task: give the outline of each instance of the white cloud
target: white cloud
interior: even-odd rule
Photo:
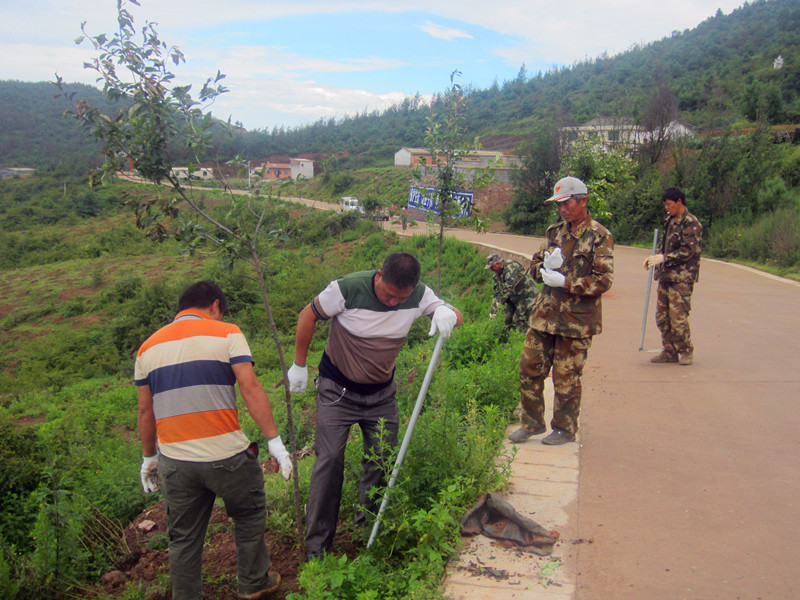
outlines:
[[[13,58],[12,60],[6,59],[0,67],[0,79],[16,79],[24,81],[55,81],[55,72],[67,82],[76,82],[94,84],[97,77],[97,72],[82,68],[84,63],[94,58],[93,52],[88,47],[69,46],[63,47],[21,43],[0,43],[0,56]]]
[[[404,61],[373,56],[355,58],[316,58],[289,52],[280,47],[242,45],[223,48],[202,49],[191,56],[192,63],[201,63],[215,64],[230,77],[234,75],[238,76],[273,77],[298,77],[310,73],[365,72],[390,69],[405,65]]]
[[[448,28],[435,24],[430,21],[426,21],[423,25],[416,26],[421,30],[435,38],[450,41],[457,38],[473,39],[473,36],[461,30]]]
[[[220,96],[212,109],[216,117],[227,119],[230,115],[233,121],[240,121],[248,128],[270,128],[281,125],[292,126],[310,123],[322,118],[339,118],[365,111],[384,110],[404,99],[406,94],[399,92],[380,94],[361,89],[353,89],[324,85],[314,81],[258,79],[247,79],[232,86],[232,93]]]

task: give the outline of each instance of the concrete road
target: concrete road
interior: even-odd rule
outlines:
[[[647,250],[618,246],[615,252],[615,284],[604,297],[604,332],[595,338],[585,370],[577,503],[571,507],[568,532],[574,539],[589,540],[565,551],[568,569],[575,577],[577,600],[625,600],[800,599],[800,566],[797,549],[800,527],[800,284],[734,265],[703,259],[690,319],[695,350],[693,366],[650,364],[649,359],[661,346],[654,320],[655,284],[651,296],[643,353],[639,351],[647,276],[641,265]],[[457,237],[530,256],[541,240],[522,236],[453,232]]]

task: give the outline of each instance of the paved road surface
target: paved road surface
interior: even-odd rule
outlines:
[[[660,346],[654,322],[654,289],[652,294],[643,353],[639,349],[647,277],[641,264],[648,251],[618,246],[615,253],[615,284],[604,297],[604,332],[595,338],[585,371],[577,506],[571,507],[569,532],[574,538],[594,541],[575,545],[566,555],[575,578],[577,600],[800,599],[800,565],[797,548],[800,527],[800,284],[721,262],[703,259],[690,319],[695,350],[693,366],[649,364],[649,358]],[[466,232],[457,236],[530,255],[541,241],[518,236],[480,235]]]

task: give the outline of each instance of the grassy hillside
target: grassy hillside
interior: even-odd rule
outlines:
[[[0,267],[0,340],[5,351],[0,367],[0,588],[7,598],[151,597],[168,593],[164,570],[136,566],[145,553],[164,552],[164,534],[153,535],[134,548],[123,534],[125,523],[160,497],[141,493],[138,472],[142,453],[136,437],[136,392],[131,380],[133,355],[141,340],[174,317],[176,297],[186,284],[201,277],[217,280],[230,297],[231,319],[243,328],[253,351],[258,375],[270,395],[281,434],[288,440],[286,412],[279,384],[282,374],[256,288],[246,269],[225,270],[211,255],[181,256],[177,244],[146,242],[133,227],[133,216],[113,198],[148,193],[149,187],[123,183],[96,193],[97,216],[79,216],[72,210],[83,191],[72,194],[56,176],[40,176],[30,180],[5,182],[0,194],[0,229],[16,243],[15,262],[8,260]],[[381,530],[387,532],[369,552],[360,547],[357,558],[331,556],[322,568],[286,580],[298,598],[315,598],[335,580],[345,599],[375,592],[382,598],[440,598],[439,580],[457,537],[457,517],[482,493],[503,484],[503,461],[496,462],[495,451],[518,397],[516,365],[507,358],[521,352],[521,336],[513,335],[510,344],[498,344],[502,325],[486,318],[491,287],[481,254],[467,243],[446,242],[441,295],[463,310],[467,322],[445,345],[442,368],[436,374],[392,503]],[[333,212],[296,210],[302,218],[282,245],[269,254],[269,294],[284,345],[291,348],[298,311],[330,280],[346,272],[378,266],[387,252],[401,248],[420,257],[425,281],[435,278],[437,240],[421,236],[402,240],[373,223]],[[398,396],[403,420],[408,418],[432,348],[426,323],[418,322],[398,362]],[[294,562],[292,574],[300,570],[293,547],[293,509],[288,488],[268,474],[271,533],[287,553],[275,559]],[[361,445],[356,431],[348,448],[342,519],[343,532],[359,547],[365,542],[350,526],[355,509]],[[295,416],[299,448],[313,443],[313,391],[295,398]],[[236,589],[233,564],[205,582],[213,597],[226,598]],[[96,585],[102,574],[122,568],[129,579],[112,593]],[[241,406],[244,432],[265,447],[265,441]],[[59,222],[48,224],[50,200],[61,195],[63,214]],[[311,361],[319,360],[327,328],[320,327],[312,345]],[[307,494],[312,458],[301,460],[301,494]],[[232,535],[229,521],[215,524],[217,534]],[[216,191],[201,199],[208,206],[221,202]]]

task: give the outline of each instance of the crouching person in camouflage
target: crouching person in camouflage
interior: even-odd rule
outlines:
[[[528,318],[535,299],[540,292],[533,279],[525,268],[516,261],[502,258],[499,254],[494,253],[487,256],[486,269],[493,271],[493,280],[494,292],[489,315],[492,320],[502,307],[505,313],[505,327],[507,333],[512,328],[522,332],[527,331]]]
[[[699,279],[702,232],[702,226],[698,219],[686,209],[684,191],[676,187],[665,190],[662,197],[667,215],[658,254],[649,256],[644,263],[645,268],[655,267],[654,276],[658,283],[656,310],[656,323],[662,338],[662,351],[650,360],[655,363],[676,363],[686,366],[693,363],[693,347],[688,319],[694,283]]]
[[[542,440],[543,444],[558,445],[574,441],[577,433],[581,396],[581,378],[592,337],[602,331],[601,295],[611,287],[613,279],[613,237],[607,229],[591,218],[587,209],[587,188],[582,181],[574,177],[565,177],[556,183],[553,196],[544,202],[554,202],[563,220],[547,229],[543,245],[532,258],[531,273],[536,280],[544,283],[542,293],[537,296],[532,310],[520,364],[521,402],[522,406],[521,427],[508,437],[513,443],[520,443],[547,430],[544,418],[544,382],[551,369],[555,393],[551,434]]]

